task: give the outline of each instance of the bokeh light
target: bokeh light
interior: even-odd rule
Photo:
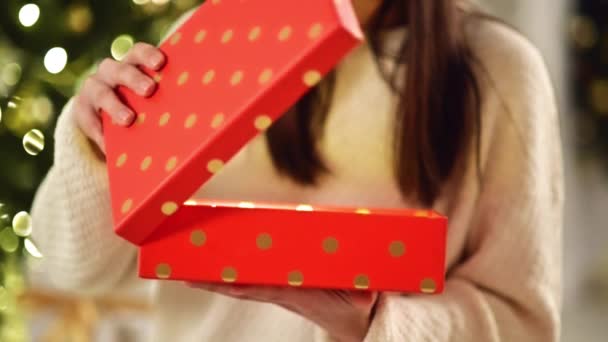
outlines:
[[[74,32],[79,33],[84,33],[88,31],[91,26],[93,22],[93,15],[90,8],[86,5],[82,4],[77,4],[69,7],[67,14],[67,24],[70,29]]]
[[[150,0],[133,0],[133,3],[139,5],[144,5],[150,2]]]
[[[22,74],[22,70],[20,65],[16,63],[7,63],[2,69],[0,78],[5,84],[9,86],[13,86],[18,83],[20,79]]]
[[[44,136],[42,132],[36,129],[31,129],[28,133],[24,135],[22,143],[25,151],[32,156],[36,156],[44,150],[45,143]]]
[[[27,237],[31,235],[32,229],[32,222],[29,213],[23,211],[16,214],[13,218],[12,222],[13,232],[18,236],[23,237]]]
[[[597,44],[598,38],[598,32],[594,22],[590,18],[583,16],[573,16],[570,21],[569,26],[570,35],[572,40],[578,48],[583,49],[587,49],[591,48]]]
[[[111,47],[111,53],[112,57],[119,61],[122,60],[133,46],[134,44],[134,39],[130,35],[124,34],[119,36],[112,42]]]
[[[24,240],[24,247],[27,252],[32,256],[39,259],[39,258],[43,258],[42,254],[34,243],[31,239],[28,238]]]
[[[0,311],[5,311],[8,305],[8,295],[6,289],[2,286],[0,286]]]
[[[19,245],[19,239],[14,233],[11,227],[5,227],[0,233],[0,246],[5,252],[12,253],[16,251]]]
[[[66,50],[60,47],[54,47],[49,50],[46,54],[44,58],[44,65],[48,72],[53,74],[57,74],[61,72],[67,65],[68,57]]]
[[[21,7],[18,15],[20,23],[25,27],[30,27],[34,25],[38,20],[40,16],[40,10],[38,5],[29,3]]]

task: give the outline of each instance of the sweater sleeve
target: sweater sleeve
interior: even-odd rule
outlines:
[[[54,287],[72,292],[95,293],[106,291],[117,285],[123,277],[134,271],[134,258],[137,250],[113,233],[108,181],[106,171],[105,162],[98,157],[91,144],[78,127],[73,117],[72,104],[73,100],[70,100],[59,117],[55,134],[55,152],[53,165],[38,190],[34,200],[32,210],[33,228],[32,237],[44,256],[38,268]]]
[[[477,196],[466,195],[475,201],[473,213],[469,219],[467,241],[460,260],[448,272],[445,293],[435,296],[406,296],[382,294],[365,342],[432,341],[557,341],[559,337],[561,296],[561,239],[563,196],[562,160],[558,117],[551,84],[541,57],[527,41],[504,28],[498,28],[492,34],[504,45],[480,52],[485,63],[487,59],[488,74],[495,86],[484,101],[481,155],[481,186]],[[459,191],[472,191],[472,186]],[[489,37],[480,37],[487,43]]]

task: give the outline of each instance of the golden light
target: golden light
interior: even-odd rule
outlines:
[[[67,66],[68,56],[66,50],[60,47],[54,47],[49,50],[46,54],[44,58],[44,65],[48,72],[53,74],[57,74],[61,72]]]
[[[36,258],[43,258],[42,254],[37,247],[33,242],[31,239],[28,238],[24,240],[24,247],[27,252],[32,256]]]
[[[27,212],[23,211],[16,214],[13,218],[12,222],[13,232],[18,236],[23,237],[27,237],[31,234],[32,230],[32,224],[30,215]]]
[[[13,86],[17,84],[20,79],[22,74],[22,70],[20,65],[16,63],[8,63],[2,68],[1,77],[2,82],[9,86]]]
[[[111,45],[111,55],[117,60],[122,60],[133,46],[134,44],[134,38],[129,35],[124,34],[119,36],[115,38]]]
[[[34,25],[38,20],[40,16],[40,11],[39,7],[35,4],[29,4],[22,6],[18,15],[20,23],[25,27],[30,27]]]
[[[42,132],[36,129],[33,129],[24,135],[22,143],[25,150],[29,155],[35,156],[42,152],[44,148],[45,144],[44,136]]]
[[[19,240],[10,227],[6,227],[1,233],[0,231],[0,246],[5,252],[12,253],[16,251],[19,245]]]

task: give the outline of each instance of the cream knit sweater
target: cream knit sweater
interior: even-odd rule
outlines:
[[[482,178],[477,175],[472,156],[465,172],[448,183],[435,209],[449,216],[447,260],[448,278],[445,294],[434,296],[382,294],[366,342],[439,341],[554,341],[559,339],[560,315],[561,237],[563,196],[561,151],[557,113],[551,85],[541,57],[529,43],[511,30],[494,23],[478,23],[471,26],[469,37],[486,71],[480,73],[483,96],[481,151]],[[215,177],[194,196],[206,198],[292,202],[360,206],[416,207],[417,203],[402,199],[391,171],[392,154],[390,144],[396,100],[380,77],[368,46],[363,45],[348,56],[338,67],[336,95],[319,148],[332,171],[317,187],[302,187],[279,175],[273,168],[262,135],[251,142]],[[113,234],[105,164],[93,152],[89,143],[76,126],[69,103],[60,117],[55,135],[55,163],[38,191],[33,207],[34,239],[45,256],[42,266],[51,282],[63,289],[91,294],[114,291],[127,283],[145,282],[135,278],[135,248]],[[329,341],[325,333],[306,320],[277,306],[237,300],[199,290],[190,289],[178,282],[159,282],[154,297],[158,310],[155,335],[158,341],[295,341]],[[393,32],[387,38],[387,48],[393,48],[403,33]]]

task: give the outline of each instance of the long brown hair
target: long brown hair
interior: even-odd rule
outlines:
[[[465,39],[465,24],[471,12],[461,9],[457,4],[457,0],[384,0],[367,29],[368,40],[377,60],[385,57],[394,58],[397,65],[407,63],[407,68],[396,68],[386,69],[380,62],[378,65],[386,81],[399,96],[400,102],[397,110],[394,137],[395,160],[394,165],[395,175],[404,197],[414,198],[424,205],[431,205],[441,193],[442,186],[454,172],[458,163],[469,151],[475,141],[479,144],[480,114],[480,92],[473,65],[474,57]],[[303,97],[288,114],[274,124],[266,133],[269,150],[276,168],[301,184],[314,184],[320,175],[328,171],[317,149],[316,142],[328,112],[334,78],[331,74],[324,82]],[[386,56],[383,50],[382,33],[390,25],[407,26],[407,34],[404,38],[397,56]],[[405,85],[400,85],[398,79],[405,79]]]

